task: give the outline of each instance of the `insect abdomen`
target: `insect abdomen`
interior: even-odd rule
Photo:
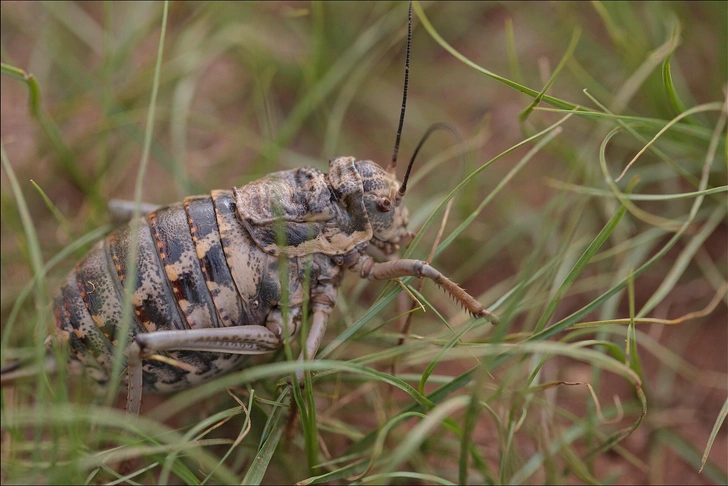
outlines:
[[[231,191],[215,191],[212,196],[188,197],[183,203],[160,208],[141,220],[139,227],[136,283],[132,289],[133,314],[127,342],[139,333],[169,330],[262,324],[274,301],[270,297],[266,278],[274,268],[267,255],[258,248],[235,217]],[[94,370],[93,378],[102,383],[109,373],[98,374],[97,370],[108,371],[118,338],[117,333],[122,314],[124,280],[127,274],[131,247],[131,226],[127,223],[97,243],[69,276],[54,302],[57,328],[73,335],[69,341],[75,358]],[[197,368],[195,373],[162,362],[150,360],[144,363],[144,386],[146,390],[167,392],[182,389],[237,367],[246,357],[242,355],[183,351],[161,353]],[[267,299],[259,299],[260,289],[266,289]]]

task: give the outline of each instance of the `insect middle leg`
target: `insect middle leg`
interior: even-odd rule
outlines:
[[[312,308],[313,314],[312,323],[305,343],[298,359],[299,363],[303,363],[306,360],[310,360],[314,358],[323,340],[327,327],[330,315],[333,310],[338,291],[336,283],[332,282],[321,283],[312,290],[311,295]],[[299,384],[303,386],[303,369],[301,368],[296,373]]]

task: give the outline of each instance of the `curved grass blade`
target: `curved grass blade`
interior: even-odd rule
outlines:
[[[96,203],[100,203],[102,198],[95,185],[86,176],[77,163],[76,158],[63,140],[60,130],[55,122],[43,107],[41,101],[42,97],[40,87],[33,75],[17,67],[4,63],[0,63],[0,74],[23,81],[29,89],[29,108],[32,116],[36,119],[58,153],[64,170],[78,190]]]
[[[710,452],[717,435],[725,420],[728,415],[728,399],[726,399],[717,418],[711,431],[710,437],[707,442],[705,450],[701,460],[701,466],[699,472],[702,472],[707,463]]]

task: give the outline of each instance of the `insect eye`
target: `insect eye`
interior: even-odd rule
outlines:
[[[381,197],[376,200],[376,206],[379,212],[389,212],[391,209],[391,202],[388,198],[384,197]]]

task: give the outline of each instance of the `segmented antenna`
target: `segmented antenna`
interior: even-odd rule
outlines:
[[[405,73],[404,78],[403,97],[400,117],[392,159],[388,168],[387,171],[391,173],[395,172],[398,154],[406,108],[407,93],[409,76],[411,43],[412,33],[412,2],[409,3],[408,24],[408,32],[406,52]]]
[[[448,131],[456,138],[458,145],[462,146],[463,142],[462,136],[461,136],[459,131],[452,124],[444,122],[437,122],[429,127],[416,147],[410,160],[402,183],[399,189],[397,200],[398,202],[405,195],[408,178],[409,178],[414,161],[424,143],[435,131],[442,130]]]

